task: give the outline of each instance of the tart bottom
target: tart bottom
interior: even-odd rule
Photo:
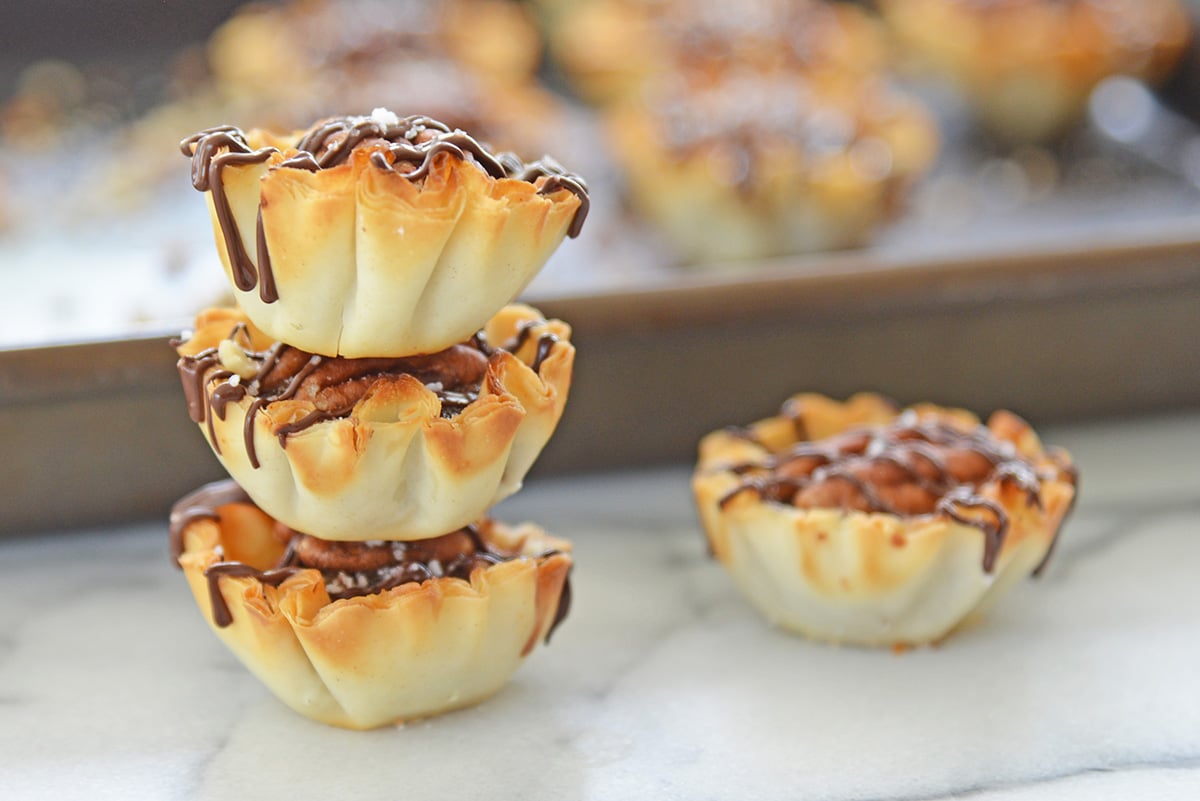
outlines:
[[[468,580],[443,577],[408,583],[374,594],[331,600],[320,570],[300,568],[273,586],[271,571],[283,552],[274,520],[250,503],[235,502],[217,506],[214,516],[189,521],[182,533],[183,551],[178,561],[206,621],[237,658],[283,702],[302,715],[327,724],[352,729],[368,729],[423,718],[474,704],[495,693],[508,681],[539,639],[545,639],[560,619],[571,558],[566,541],[553,538],[531,524],[509,527],[486,520],[478,526],[485,542],[513,556],[506,561],[473,569]],[[206,570],[218,562],[244,563],[251,575],[222,575],[214,582],[231,618],[229,625],[220,625]]]
[[[904,521],[890,516],[815,509],[801,514],[758,506],[728,513],[720,529],[721,544],[710,543],[742,594],[772,624],[811,639],[838,644],[902,647],[935,643],[981,617],[1017,581],[1031,574],[1047,555],[1057,526],[1028,526],[1016,520],[991,574],[980,570],[985,545],[979,529],[948,520]],[[1053,518],[1061,519],[1071,500],[1061,496],[1054,500]]]

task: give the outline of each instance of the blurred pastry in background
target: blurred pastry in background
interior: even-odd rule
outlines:
[[[437,85],[469,82],[444,64],[448,64],[488,89],[531,85],[541,59],[540,35],[524,6],[502,0],[406,0],[384,3],[367,0],[291,0],[287,2],[246,4],[214,32],[207,46],[186,47],[174,56],[166,75],[138,74],[135,60],[124,66],[108,61],[82,66],[51,58],[33,62],[17,74],[13,92],[0,109],[0,135],[6,144],[40,150],[70,139],[74,129],[109,130],[156,103],[168,102],[171,113],[150,115],[165,120],[180,118],[192,107],[258,112],[262,126],[292,128],[315,116],[332,113],[328,106],[339,99],[338,112],[346,108],[345,98],[332,94],[349,92],[374,97],[389,86],[388,95],[423,91],[416,80],[397,81],[386,67],[396,64],[428,64],[429,81]],[[477,98],[452,84],[447,87],[451,102],[468,109]],[[198,126],[179,122],[179,136]],[[426,90],[413,101],[438,97],[432,90]],[[362,102],[372,108],[387,97]]]
[[[880,9],[900,48],[914,68],[942,76],[961,92],[985,128],[1001,139],[1017,143],[1045,141],[1063,133],[1082,115],[1090,92],[1107,77],[1123,74],[1153,83],[1165,78],[1184,50],[1194,32],[1185,6],[1180,0],[879,0]]]
[[[540,36],[527,8],[504,0],[452,0],[440,3],[429,0],[400,0],[383,4],[375,0],[293,0],[287,3],[246,5],[215,32],[208,46],[214,77],[232,91],[244,91],[258,95],[293,93],[301,96],[309,84],[323,80],[323,73],[331,72],[370,80],[376,61],[403,56],[442,54],[499,84],[517,84],[533,79],[540,60]]]
[[[932,163],[937,149],[937,134],[923,109],[887,85],[887,44],[875,19],[858,6],[809,0],[755,0],[732,7],[708,0],[599,0],[571,6],[547,34],[549,50],[578,94],[601,107],[605,134],[634,210],[660,230],[685,262],[732,261],[856,246],[869,241],[874,230],[902,208],[905,191]]]
[[[424,0],[384,4],[362,0],[312,0],[268,6],[251,5],[242,9],[213,34],[208,49],[214,83],[222,95],[234,101],[245,96],[256,103],[264,119],[254,121],[258,125],[288,129],[348,107],[395,105],[440,118],[470,117],[457,126],[476,132],[498,103],[489,99],[496,94],[523,94],[531,89],[540,59],[540,37],[526,9],[503,0],[456,0],[441,4]]]
[[[874,19],[858,7],[807,0],[749,0],[734,6],[712,0],[599,0],[571,5],[548,33],[548,49],[577,93],[591,103],[602,104],[638,96],[647,82],[683,69],[694,82],[705,83],[705,76],[717,80],[731,67],[766,70],[793,69],[824,73],[826,79],[852,81],[883,68],[887,57],[885,41]]]
[[[606,126],[613,155],[622,169],[631,204],[665,234],[684,260],[695,262],[731,261],[855,246],[868,242],[876,228],[902,210],[907,188],[927,170],[936,156],[938,137],[931,119],[918,103],[892,89],[883,78],[865,78],[850,82],[795,70],[769,72],[730,70],[726,76],[690,86],[685,77],[662,80],[646,91],[644,100],[626,102],[606,113]]]
[[[161,142],[180,139],[216,119],[237,119],[247,126],[289,131],[307,126],[311,120],[351,111],[363,114],[381,106],[427,115],[472,132],[496,149],[567,153],[566,108],[560,99],[537,82],[536,71],[541,58],[540,36],[526,7],[502,0],[409,0],[390,4],[361,0],[294,0],[285,3],[245,6],[213,33],[207,47],[207,65],[199,81],[193,77],[175,99],[157,106],[116,134],[120,144],[100,165],[101,175],[85,183],[106,187],[102,205],[138,206],[175,168],[170,153],[158,147]]]

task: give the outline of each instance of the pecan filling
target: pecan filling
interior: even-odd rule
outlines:
[[[805,509],[828,508],[911,517],[939,514],[980,529],[985,536],[984,571],[992,572],[1009,526],[1009,516],[1003,507],[984,493],[984,488],[1015,484],[1025,495],[1027,504],[1039,506],[1043,480],[1060,480],[1075,484],[1078,479],[1073,467],[1056,452],[1047,452],[1045,463],[1037,463],[1021,455],[1011,442],[999,439],[985,426],[964,429],[941,420],[922,419],[909,410],[889,425],[857,428],[820,441],[801,441],[784,450],[726,468],[741,476],[741,482],[719,501],[723,508],[744,492],[753,492],[766,501]]]
[[[252,467],[259,467],[254,440],[254,420],[259,411],[274,401],[295,400],[311,402],[313,410],[302,418],[277,428],[275,433],[284,448],[288,437],[323,421],[347,417],[377,381],[404,375],[414,376],[440,398],[442,417],[454,417],[478,398],[490,359],[499,350],[514,352],[521,348],[541,321],[528,321],[520,327],[514,337],[497,347],[490,346],[482,329],[466,342],[433,354],[399,357],[324,357],[278,342],[259,352],[252,349],[245,324],[236,324],[226,340],[234,345],[240,372],[225,364],[228,359],[219,346],[181,357],[177,363],[192,421],[206,426],[214,449],[220,450],[213,426],[213,418],[224,420],[227,404],[253,398],[245,417],[243,440]],[[535,357],[530,366],[536,373],[559,339],[549,332],[539,335]]]
[[[491,522],[485,521],[439,537],[410,542],[392,541],[338,542],[323,540],[294,530],[276,522],[274,534],[287,547],[274,565],[265,571],[238,561],[217,561],[205,570],[214,622],[221,628],[232,624],[232,614],[219,589],[220,577],[251,577],[273,587],[305,569],[319,570],[331,601],[380,593],[404,584],[447,578],[469,581],[474,570],[525,556],[498,546],[490,536]],[[206,485],[177,502],[170,515],[170,538],[172,557],[177,566],[184,549],[183,533],[190,524],[201,519],[220,520],[219,507],[229,504],[254,504],[235,482],[227,480]],[[546,641],[569,612],[571,597],[569,579],[564,584],[555,617],[546,635]],[[539,560],[557,554],[557,550],[549,549],[531,556]]]
[[[407,583],[447,577],[469,580],[474,569],[512,559],[516,555],[495,548],[486,543],[478,527],[470,526],[440,537],[413,542],[390,541],[340,542],[327,541],[279,526],[280,535],[287,541],[287,549],[275,568],[312,568],[320,570],[332,600],[378,593]]]

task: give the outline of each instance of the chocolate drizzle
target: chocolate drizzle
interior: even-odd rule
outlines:
[[[299,152],[281,165],[313,170],[327,169],[346,162],[355,148],[364,143],[372,143],[371,163],[380,169],[398,172],[411,180],[419,180],[427,175],[437,154],[447,152],[464,161],[471,161],[493,178],[510,177],[505,163],[468,134],[425,116],[399,117],[335,117],[319,124],[306,133],[295,146]],[[394,169],[399,163],[416,164],[414,169],[402,172]]]
[[[513,171],[509,177],[535,184],[541,177],[546,179],[539,189],[539,194],[548,195],[564,189],[576,195],[580,201],[580,205],[573,218],[567,233],[568,237],[575,238],[579,235],[590,208],[590,198],[587,186],[581,177],[567,171],[555,160],[547,155],[518,169],[515,165],[509,165]]]
[[[264,351],[252,350],[245,324],[236,324],[227,336],[257,369],[248,379],[223,366],[218,347],[206,348],[192,355],[181,356],[177,363],[191,421],[205,426],[214,451],[222,453],[213,423],[214,419],[224,420],[228,404],[252,397],[243,422],[243,444],[252,468],[260,467],[255,441],[254,423],[259,412],[273,402],[297,399],[312,401],[314,408],[302,417],[277,427],[274,432],[283,448],[289,437],[322,422],[348,417],[374,380],[411,374],[439,397],[442,417],[454,417],[478,399],[492,357],[499,351],[517,352],[543,320],[529,320],[521,325],[514,336],[498,348],[490,345],[482,329],[464,343],[433,354],[402,357],[370,357],[353,359],[312,354],[277,341]],[[560,339],[550,331],[539,336],[529,368],[537,373]]]
[[[572,602],[572,593],[570,576],[573,566],[568,568],[567,575],[564,580],[560,593],[555,615],[545,636],[544,642],[548,645],[554,632],[567,617],[570,611]],[[545,555],[552,555],[556,551],[549,551]]]
[[[258,363],[258,370],[249,381],[243,381],[240,375],[222,367],[218,347],[207,348],[193,355],[181,357],[177,363],[187,401],[188,414],[194,422],[205,424],[214,450],[219,454],[221,450],[213,424],[213,418],[224,419],[227,404],[241,401],[247,394],[257,396],[246,413],[243,429],[244,444],[251,466],[259,468],[253,433],[253,422],[260,409],[271,401],[291,399],[305,379],[326,361],[326,357],[311,355],[301,368],[294,373],[286,383],[268,384],[284,351],[304,353],[277,341],[265,352],[246,351],[248,357]],[[245,333],[244,326],[237,326],[228,339],[235,340]]]
[[[1003,506],[980,492],[983,485],[1014,485],[1022,491],[1029,505],[1040,505],[1041,481],[1049,479],[1076,481],[1075,471],[1057,460],[1051,471],[1041,471],[1008,442],[997,439],[982,425],[966,430],[939,420],[921,419],[910,410],[889,425],[856,428],[821,441],[801,441],[783,451],[722,468],[742,477],[740,483],[718,501],[723,508],[744,492],[754,492],[767,501],[807,508],[831,507],[909,517],[942,515],[981,531],[985,539],[983,570],[992,573],[1011,522]]]
[[[183,534],[190,525],[199,520],[219,520],[218,508],[224,505],[238,503],[251,503],[250,499],[243,489],[230,479],[210,483],[183,497],[172,508],[169,520],[169,539],[171,560],[177,565],[184,549]]]
[[[430,172],[435,157],[442,153],[474,165],[493,178],[519,180],[538,185],[538,194],[547,195],[566,189],[581,200],[568,229],[568,237],[578,237],[590,207],[587,183],[548,157],[527,164],[512,153],[495,154],[470,135],[424,115],[402,117],[380,110],[367,117],[339,117],[320,122],[299,138],[292,151],[268,169],[296,169],[314,172],[344,164],[357,147],[370,148],[370,164],[379,169],[396,173],[411,181],[423,180]],[[272,303],[279,299],[260,207],[256,223],[256,265],[247,253],[222,180],[222,171],[226,165],[262,164],[281,152],[276,147],[250,148],[244,132],[233,126],[221,126],[201,131],[181,141],[181,152],[192,159],[191,182],[198,191],[210,191],[236,288],[248,292],[257,285],[263,303]]]
[[[225,166],[259,164],[268,160],[277,150],[271,146],[254,150],[247,143],[242,131],[232,126],[220,126],[196,134],[182,141],[180,146],[183,154],[192,158],[191,181],[196,190],[211,192],[213,204],[228,256],[234,283],[239,290],[249,291],[260,283],[260,298],[268,304],[278,299],[270,267],[260,211],[257,228],[257,251],[259,262],[257,269],[247,253],[224,187],[222,172]]]
[[[535,373],[539,371],[542,364],[552,351],[554,344],[559,341],[557,336],[551,332],[544,332],[538,337],[534,358],[529,366]],[[501,349],[515,354],[528,340],[535,328],[543,323],[539,320],[530,320],[521,324],[513,338],[502,345]],[[480,342],[483,348],[488,348],[485,338],[477,339],[484,334],[481,330],[473,341]],[[490,348],[484,352],[494,352]]]
[[[219,588],[220,579],[224,577],[252,577],[266,585],[277,587],[289,578],[301,572],[305,568],[295,567],[284,567],[261,571],[241,562],[218,562],[209,566],[204,573],[209,591],[212,617],[215,624],[222,628],[229,626],[233,621],[231,611]]]
[[[234,620],[220,589],[221,577],[250,577],[273,587],[306,570],[319,570],[331,601],[376,594],[407,584],[447,578],[469,581],[475,570],[519,558],[545,559],[561,552],[552,548],[530,556],[496,550],[479,526],[472,525],[434,539],[415,541],[330,542],[287,529],[281,529],[288,542],[282,555],[273,566],[264,571],[238,561],[216,561],[205,570],[213,621],[219,627],[229,626]],[[254,503],[233,480],[225,480],[210,484],[178,501],[171,513],[171,554],[177,566],[183,549],[183,532],[198,519],[220,520],[219,506]],[[571,597],[569,573],[564,582],[555,616],[546,634],[546,642],[569,612]]]

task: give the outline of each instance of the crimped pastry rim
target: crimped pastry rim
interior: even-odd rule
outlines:
[[[511,527],[488,519],[489,535],[521,542],[521,553],[510,560],[473,569],[469,579],[438,577],[404,584],[370,595],[330,600],[318,569],[304,568],[272,588],[253,576],[221,576],[215,579],[216,590],[232,613],[232,623],[222,627],[216,623],[208,594],[212,592],[205,570],[222,560],[233,529],[245,526],[236,516],[228,523],[221,518],[225,505],[217,506],[218,518],[201,517],[185,524],[181,534],[183,552],[178,560],[206,622],[246,666],[283,702],[307,717],[342,728],[365,729],[426,717],[477,703],[500,689],[540,639],[545,641],[558,622],[572,560],[570,543],[528,523]],[[370,654],[331,671],[320,663],[339,659],[340,630],[350,631],[386,617],[391,620],[395,637],[410,636],[410,628],[432,610],[450,610],[456,598],[477,610],[476,604],[500,604],[512,587],[524,586],[531,626],[529,631],[508,632],[504,654],[478,668],[498,670],[474,693],[448,699],[440,695],[417,705],[414,711],[346,707],[341,699],[345,683],[365,682],[368,693],[371,683],[357,674],[379,670]],[[453,652],[444,657],[452,660],[437,675],[461,673],[470,667],[454,662]],[[405,684],[405,665],[400,664],[391,680]],[[432,615],[449,614],[453,630],[456,611],[436,612]],[[271,521],[260,509],[251,512]],[[471,685],[471,676],[456,680]],[[472,637],[470,626],[460,636]],[[254,507],[234,500],[233,506]],[[484,641],[487,633],[473,632]]]
[[[266,403],[253,421],[253,454],[245,449],[244,421],[255,401],[249,394],[225,406],[224,418],[216,416],[209,400],[219,383],[204,379],[200,385],[207,408],[199,428],[224,466],[265,510],[298,530],[307,530],[325,539],[423,539],[479,518],[494,503],[515,492],[560,420],[570,389],[575,352],[569,325],[558,320],[547,320],[534,308],[512,303],[488,323],[511,326],[510,334],[527,325],[531,332],[516,353],[496,349],[489,358],[479,396],[449,420],[440,416],[441,404],[433,392],[409,375],[390,382],[378,396],[368,392],[346,416],[321,421],[280,441],[276,432],[298,416],[301,401]],[[301,516],[328,501],[331,508],[319,510],[326,520],[338,519],[331,507],[365,493],[364,477],[336,471],[331,455],[352,469],[399,447],[419,450],[422,456],[398,462],[393,458],[384,465],[390,472],[377,478],[390,493],[418,479],[462,483],[463,490],[454,492],[456,510],[440,511],[437,500],[404,492],[394,512],[419,521],[408,530],[399,518],[370,517],[364,508],[343,509],[344,522],[312,524]],[[177,345],[181,356],[199,351],[241,322],[253,326],[239,309],[211,309],[200,313],[193,336]],[[374,411],[377,397],[405,412],[390,420],[372,419],[362,413],[369,407]],[[548,352],[533,371],[542,335],[553,338]],[[271,406],[284,403],[284,418],[272,417]],[[265,341],[262,332],[251,333],[252,341]],[[364,525],[358,535],[355,519]],[[252,454],[261,466],[253,467]]]
[[[387,143],[327,152],[349,153],[347,160],[320,167],[307,142],[257,129],[247,133],[228,125],[199,132],[180,145],[191,156],[193,185],[206,194],[217,250],[237,303],[270,336],[316,354],[357,358],[435,352],[463,340],[526,287],[565,237],[578,235],[589,205],[586,182],[548,157],[528,164],[509,154],[494,154],[460,129],[441,131],[447,137],[460,137],[481,154],[478,163],[455,144],[431,140],[456,151],[429,149],[421,166],[408,172],[392,168]],[[443,124],[421,117],[399,119],[379,108],[384,117],[333,118],[328,124],[413,126],[411,130],[430,130]],[[308,132],[327,130],[321,123]]]

